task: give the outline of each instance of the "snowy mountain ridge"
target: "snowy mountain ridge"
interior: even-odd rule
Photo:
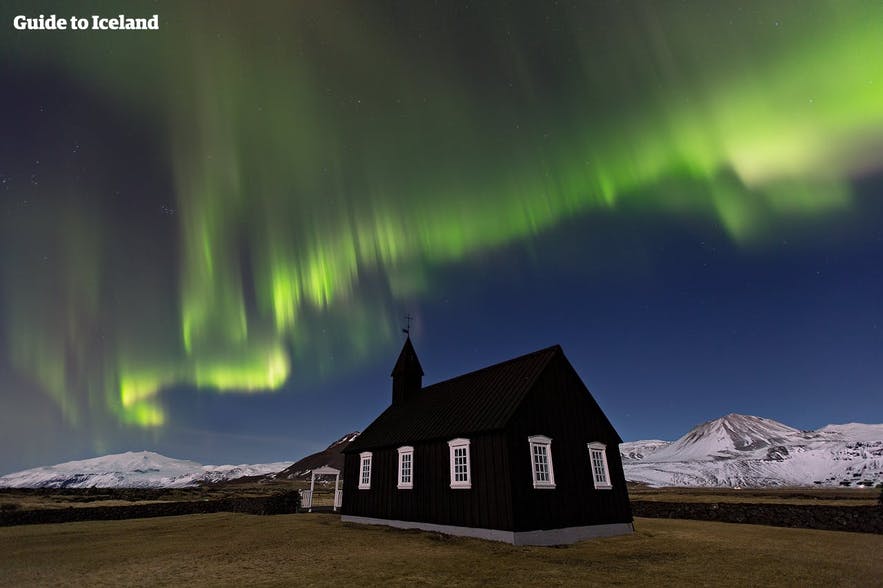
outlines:
[[[623,460],[641,460],[657,451],[670,445],[671,441],[655,440],[643,440],[639,441],[622,443],[620,446],[620,452]]]
[[[747,415],[731,414],[696,426],[676,441],[648,440],[622,443],[620,449],[627,480],[658,486],[756,487],[761,486],[843,486],[874,485],[883,483],[883,424],[851,423],[825,426],[813,431],[801,431],[773,420]],[[0,487],[27,488],[72,488],[105,487],[166,488],[194,486],[201,483],[226,481],[245,476],[294,477],[321,465],[340,467],[340,450],[359,433],[353,432],[332,443],[326,450],[310,456],[293,465],[289,462],[251,465],[202,465],[193,461],[173,459],[153,452],[130,452],[30,469],[0,477]]]
[[[883,483],[883,424],[852,423],[826,426],[814,431],[802,431],[770,419],[747,415],[730,414],[696,426],[674,442],[653,440],[623,443],[620,447],[626,479],[654,486],[721,486],[725,487],[802,486],[869,486]]]
[[[77,488],[100,487],[161,488],[175,488],[193,486],[200,483],[225,481],[245,476],[252,476],[278,472],[289,466],[289,462],[249,465],[202,465],[193,461],[173,459],[153,452],[142,451],[123,453],[35,468],[10,474],[0,477],[0,487],[19,488]]]

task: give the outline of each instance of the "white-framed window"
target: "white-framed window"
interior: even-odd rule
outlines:
[[[450,487],[458,489],[467,489],[471,488],[470,439],[457,438],[448,442],[450,450]]]
[[[551,449],[551,439],[542,435],[535,435],[528,438],[530,449],[531,463],[533,475],[533,488],[555,488],[555,483]]]
[[[588,443],[588,447],[590,455],[590,463],[595,489],[608,489],[612,488],[609,472],[606,454],[606,445],[599,442]]]
[[[372,459],[372,452],[362,452],[360,455],[360,473],[358,489],[370,489],[371,481]]]
[[[398,447],[398,483],[397,487],[400,489],[413,489],[413,462],[414,449],[410,446]]]

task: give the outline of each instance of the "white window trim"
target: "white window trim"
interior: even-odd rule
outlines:
[[[404,446],[399,448],[398,449],[398,480],[397,489],[413,489],[414,471],[414,448],[411,446]],[[402,482],[403,468],[403,455],[410,455],[410,482]]]
[[[528,436],[533,484],[534,489],[555,489],[555,484],[554,470],[551,449],[551,438],[541,435]],[[538,446],[545,446],[548,471],[548,480],[538,480],[537,477],[536,457],[534,448]]]
[[[362,452],[360,455],[360,459],[359,478],[358,489],[363,490],[369,490],[371,486],[372,466],[372,452]],[[367,483],[364,482],[366,464],[367,468],[368,479]]]
[[[591,475],[591,478],[596,489],[611,489],[612,485],[608,466],[608,462],[606,454],[606,445],[599,442],[592,442],[587,444],[589,451],[589,463]],[[600,483],[595,480],[594,464],[592,460],[592,451],[593,449],[601,451],[606,483]]]
[[[450,487],[453,489],[471,489],[471,466],[470,439],[458,438],[448,441],[450,456]],[[454,461],[455,449],[465,447],[466,465],[466,481],[455,481],[455,474]]]

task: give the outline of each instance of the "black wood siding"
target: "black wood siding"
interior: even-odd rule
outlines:
[[[507,427],[514,517],[514,531],[523,531],[588,525],[632,522],[632,515],[619,452],[618,437],[578,376],[564,357],[558,357],[547,367],[521,405]],[[533,435],[544,435],[552,439],[551,447],[556,489],[534,489],[528,437]],[[594,486],[587,443],[595,441],[605,443],[612,490],[596,490]]]
[[[345,455],[342,514],[398,520],[417,521],[438,524],[509,530],[513,530],[512,487],[509,481],[509,451],[506,445],[506,435],[499,431],[470,437],[471,489],[450,489],[450,450],[446,439],[414,443],[413,490],[401,490],[397,488],[398,464],[397,447],[372,450],[372,477],[370,490],[358,490],[360,458],[358,453]]]
[[[401,444],[414,446],[414,489],[402,490],[397,489],[398,445],[373,450],[371,490],[358,490],[360,458],[358,452],[346,454],[344,470],[343,514],[385,519],[416,521],[438,524],[521,531],[601,524],[632,522],[632,515],[619,452],[619,437],[566,358],[559,352],[543,369],[503,430],[464,435],[470,439],[472,489],[450,489],[448,438]],[[544,435],[552,439],[551,449],[556,489],[533,489],[528,436]],[[595,490],[593,481],[588,442],[604,442],[613,489]]]

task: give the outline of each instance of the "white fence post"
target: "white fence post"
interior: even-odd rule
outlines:
[[[301,498],[301,508],[311,509],[312,505],[312,494],[313,494],[312,490],[300,490]]]

